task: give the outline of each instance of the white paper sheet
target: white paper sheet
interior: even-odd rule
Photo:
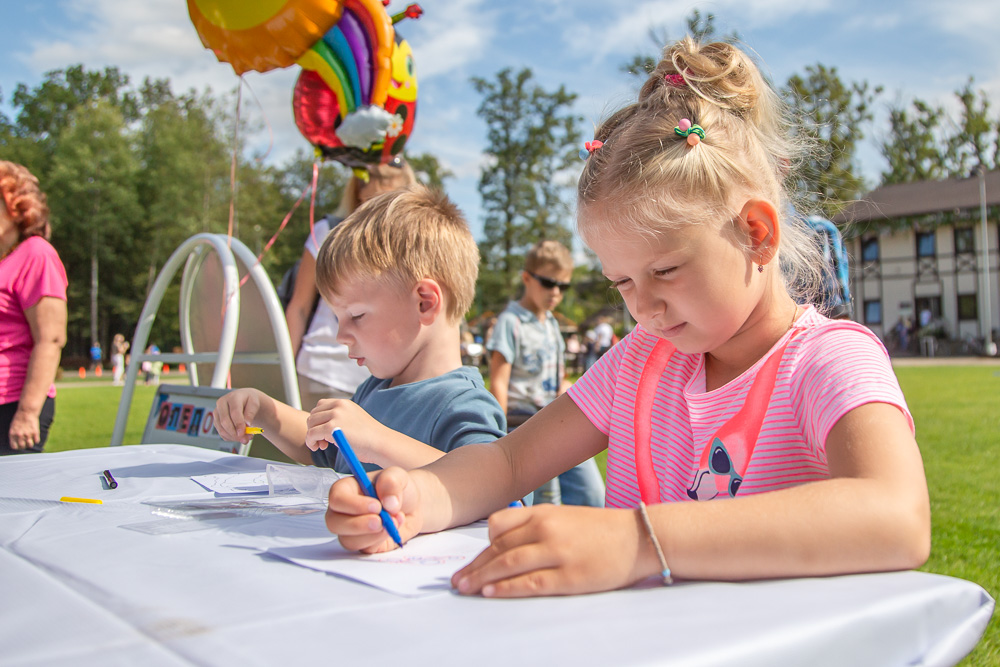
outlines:
[[[321,544],[268,549],[266,553],[305,567],[349,578],[401,596],[423,596],[449,590],[451,575],[473,559],[489,544],[487,540],[452,532],[443,532],[416,537],[405,544],[403,548],[384,553],[367,555],[344,549],[337,540]]]
[[[192,480],[209,490],[221,495],[241,495],[257,493],[268,494],[268,481],[266,472],[261,472],[229,473],[221,473],[192,476]]]

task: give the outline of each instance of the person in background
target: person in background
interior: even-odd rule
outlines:
[[[42,451],[54,418],[56,390],[54,383],[66,337],[67,316],[66,293],[68,284],[65,269],[56,251],[48,241],[50,234],[49,210],[38,180],[24,166],[0,160],[0,191],[4,204],[0,209],[0,455]]]
[[[147,385],[158,385],[160,381],[160,376],[162,369],[163,363],[159,361],[155,361],[148,359],[142,362],[141,368],[144,374],[144,383]],[[145,350],[145,355],[156,355],[160,354],[160,350],[157,345],[150,343]]]
[[[102,365],[103,355],[103,351],[99,341],[93,341],[89,351],[91,361],[90,368],[91,371],[95,371]]]
[[[499,316],[486,346],[489,352],[490,390],[506,413],[509,431],[516,428],[566,390],[565,365],[565,344],[556,319],[551,311],[561,302],[565,291],[569,288],[573,269],[572,257],[568,248],[555,240],[542,240],[528,251],[521,277],[524,292],[519,300],[511,301]],[[541,485],[534,493],[533,502],[601,507],[604,503],[604,484],[594,459],[588,459]]]
[[[615,341],[615,333],[608,317],[602,315],[599,319],[597,324],[594,329],[596,340],[596,346],[595,355],[598,360],[611,348]]]
[[[130,344],[125,338],[123,334],[119,333],[114,336],[112,344],[112,355],[113,385],[119,385],[123,384],[123,378],[125,369],[126,357]]]
[[[341,221],[366,201],[378,194],[398,189],[416,183],[415,175],[408,163],[401,161],[397,164],[375,165],[368,168],[369,179],[365,181],[353,174],[349,180],[336,213],[316,222],[313,233],[307,238],[298,269],[292,294],[285,313],[296,367],[302,408],[309,411],[323,398],[350,398],[360,383],[370,375],[366,368],[349,359],[346,346],[337,342],[338,320],[328,306],[321,298],[316,284],[316,258],[319,248],[327,234]]]

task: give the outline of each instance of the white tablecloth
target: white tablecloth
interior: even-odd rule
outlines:
[[[262,555],[265,548],[329,540],[320,514],[292,518],[228,519],[207,530],[151,535],[119,527],[153,519],[144,498],[212,496],[188,477],[208,473],[263,470],[266,461],[178,445],[143,445],[0,458],[0,664],[98,666],[341,664],[509,665],[517,663],[573,665],[952,665],[976,646],[995,605],[983,588],[961,579],[916,572],[743,583],[681,583],[670,588],[647,586],[598,595],[512,601],[462,597],[449,592],[409,599]],[[59,503],[61,495],[101,498],[104,505]],[[110,467],[120,486],[112,491],[101,484],[100,471]]]

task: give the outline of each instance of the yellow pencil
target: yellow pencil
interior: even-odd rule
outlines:
[[[103,504],[103,501],[99,499],[94,499],[74,497],[69,497],[65,496],[60,498],[60,501],[65,502],[81,503],[98,504]]]
[[[260,427],[255,427],[249,426],[245,428],[245,434],[262,434],[264,430]]]

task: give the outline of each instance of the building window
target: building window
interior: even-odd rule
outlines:
[[[877,300],[872,300],[868,301],[865,301],[864,306],[865,323],[871,325],[877,325],[882,323],[882,308],[881,301]]]
[[[957,302],[958,310],[958,317],[960,321],[978,321],[978,296],[975,294],[959,294]]]
[[[917,256],[920,258],[932,258],[936,257],[936,236],[934,232],[918,232],[916,236]]]
[[[863,239],[861,249],[862,261],[866,263],[873,262],[877,262],[879,259],[879,241],[877,237],[870,237],[872,238]]]
[[[971,253],[975,253],[974,230],[970,227],[954,228],[954,236],[955,250],[956,254]]]

